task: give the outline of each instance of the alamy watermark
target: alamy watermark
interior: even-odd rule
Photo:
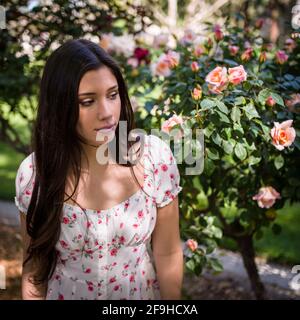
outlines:
[[[0,265],[0,291],[2,288],[2,290],[6,289],[6,271],[4,266],[2,265]]]
[[[0,29],[5,29],[6,27],[6,11],[4,7],[0,5]]]
[[[297,1],[296,5],[293,6],[291,12],[292,13],[291,24],[292,28],[296,31],[291,35],[292,38],[296,38],[300,37],[300,0],[297,0]]]
[[[174,141],[174,150],[173,154],[177,164],[186,164],[185,173],[187,175],[198,175],[202,173],[204,169],[204,133],[202,129],[197,129],[193,130],[188,128],[183,129],[173,128],[168,134],[158,129],[151,129],[149,134],[157,137],[170,148],[171,141]],[[139,128],[130,131],[127,138],[127,121],[119,121],[119,130],[118,134],[119,142],[119,153],[118,164],[124,164],[129,161],[134,164],[137,163],[142,156],[145,145],[145,137],[148,133],[144,130]],[[115,131],[106,132],[102,132],[99,130],[96,137],[97,142],[104,142],[97,147],[96,157],[98,164],[114,163],[117,158],[116,153],[117,148],[116,143]],[[130,141],[135,142],[129,150],[127,150],[127,139]],[[172,158],[167,158],[167,162],[164,164],[171,164]],[[164,145],[161,145],[160,151],[163,152]],[[193,137],[193,132],[195,133],[195,137]],[[139,153],[135,152],[139,149]],[[139,139],[137,142],[137,136]]]
[[[292,279],[290,282],[290,285],[292,289],[296,290],[300,290],[300,265],[294,265],[291,271],[294,274],[296,274]]]

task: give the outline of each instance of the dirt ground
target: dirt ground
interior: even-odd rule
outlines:
[[[6,290],[0,289],[0,300],[17,300],[21,299],[21,272],[22,246],[21,237],[19,228],[12,227],[0,224],[0,265],[4,266],[6,271]],[[227,279],[217,280],[212,276],[207,275],[199,277],[188,275],[184,275],[183,292],[183,299],[194,300],[245,300],[254,299],[252,292],[238,283],[233,279],[229,278]],[[269,299],[298,299],[290,292],[276,287],[268,286],[266,287]]]

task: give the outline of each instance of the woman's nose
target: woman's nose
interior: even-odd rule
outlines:
[[[113,111],[109,102],[105,99],[100,101],[99,100],[97,107],[97,116],[99,120],[102,120],[104,117],[104,119],[109,118],[112,116],[112,111]]]

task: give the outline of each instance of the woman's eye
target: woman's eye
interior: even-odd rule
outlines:
[[[83,106],[89,106],[95,101],[93,99],[90,99],[86,100],[80,101],[80,104]]]
[[[110,94],[110,98],[113,100],[116,99],[116,98],[118,94],[118,92],[114,92],[111,96]]]

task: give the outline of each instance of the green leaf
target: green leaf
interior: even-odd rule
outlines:
[[[211,100],[206,98],[207,99],[202,100],[200,104],[201,108],[204,109],[209,109],[213,108],[216,104],[215,101]]]
[[[255,165],[260,162],[262,158],[260,157],[256,157],[252,155],[249,157],[249,165]]]
[[[265,102],[270,95],[270,90],[268,89],[264,89],[260,91],[258,95],[258,101],[263,105],[265,105]]]
[[[232,154],[234,146],[234,145],[231,141],[223,140],[223,146],[224,152],[228,154]]]
[[[237,105],[242,105],[246,104],[246,99],[242,96],[238,96],[240,97],[236,97],[235,100],[234,104]]]
[[[221,146],[222,140],[219,134],[215,131],[214,131],[212,135],[212,139],[215,144],[219,146]]]
[[[226,114],[230,113],[229,112],[228,108],[227,107],[224,103],[220,101],[216,101],[216,104],[220,111]]]
[[[284,102],[281,96],[278,94],[268,89],[264,89],[260,91],[258,95],[258,101],[264,106],[267,99],[267,98],[271,96],[276,102],[278,104],[284,107]]]
[[[230,120],[229,119],[224,113],[217,110],[216,111],[216,112],[219,116],[219,118],[222,122],[230,124]]]
[[[235,154],[240,160],[244,160],[246,158],[247,154],[247,152],[243,145],[241,143],[237,143],[234,149]]]
[[[208,149],[207,147],[207,152],[208,158],[210,158],[212,160],[218,160],[219,158],[219,154],[218,150],[217,150],[214,148],[210,148]]]
[[[206,158],[204,162],[204,171],[205,175],[209,176],[214,172],[215,168],[214,162],[208,158]]]
[[[186,266],[189,270],[193,272],[195,268],[195,263],[193,259],[190,259],[190,260],[186,262]]]
[[[284,157],[283,159],[282,155],[277,156],[274,160],[274,164],[277,170],[278,170],[283,167],[284,163]]]
[[[235,106],[234,106],[231,111],[231,119],[235,122],[240,122],[241,112],[239,108]]]
[[[272,91],[271,96],[276,102],[278,104],[284,107],[285,107],[284,102],[282,98],[279,94],[275,93],[273,93]]]
[[[247,118],[250,120],[253,118],[260,118],[259,114],[258,114],[256,109],[254,105],[251,103],[250,103],[243,107],[244,111],[245,110]]]

